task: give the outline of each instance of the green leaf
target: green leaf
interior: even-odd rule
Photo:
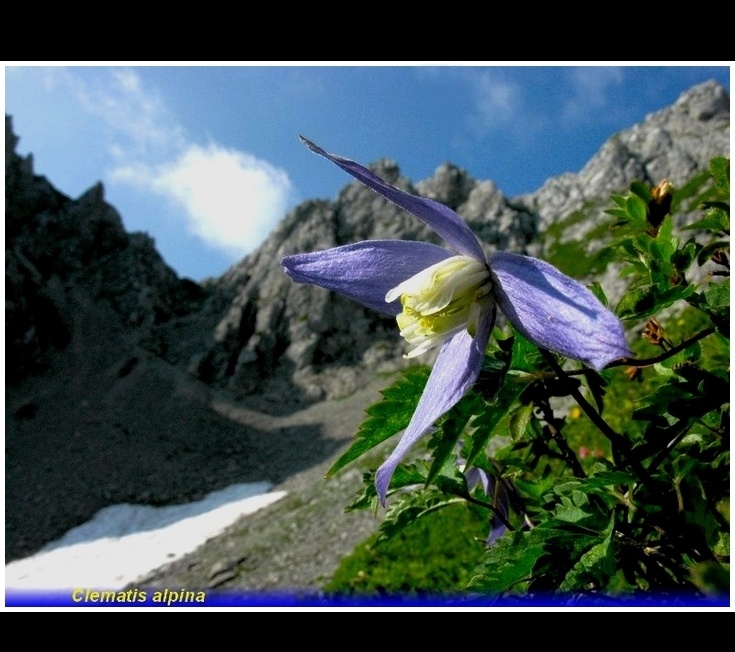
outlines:
[[[395,536],[408,526],[436,511],[454,504],[465,503],[464,499],[453,496],[447,496],[438,492],[437,491],[414,491],[405,493],[391,502],[384,519],[380,526],[375,546]]]
[[[592,584],[601,587],[605,587],[616,571],[616,566],[612,536],[614,528],[615,519],[613,515],[606,530],[604,539],[591,547],[588,551],[583,554],[566,575],[560,586],[560,590],[566,592],[587,588]]]
[[[626,319],[635,317],[642,318],[648,315],[656,313],[656,308],[655,297],[651,289],[647,288],[641,288],[629,292],[623,295],[616,309],[617,315],[622,319]]]
[[[471,447],[467,461],[467,465],[471,465],[475,457],[481,452],[499,424],[513,406],[524,387],[524,383],[519,382],[511,376],[507,375],[498,395],[492,404],[486,404],[482,412],[476,416],[471,425],[473,430]]]
[[[527,581],[532,577],[532,571],[538,558],[542,556],[544,551],[544,542],[542,538],[534,534],[535,530],[512,533],[501,538],[488,551],[481,565],[476,569],[475,574],[469,583],[468,590],[495,596],[506,592],[522,582]]]
[[[634,474],[626,471],[602,471],[590,476],[583,481],[583,488],[586,490],[637,483],[638,479]]]
[[[730,314],[730,302],[729,277],[718,283],[711,283],[703,293],[696,294],[688,298],[690,303],[698,308],[708,315],[720,334],[729,339],[730,322],[729,318]]]
[[[575,503],[578,502],[583,493],[579,496],[575,496],[578,500],[576,501],[568,497],[562,497],[561,503],[556,509],[554,513],[557,519],[570,523],[580,523],[590,518],[590,514]]]
[[[712,206],[706,213],[704,218],[682,228],[685,230],[704,230],[722,234],[729,234],[729,214],[723,208],[716,206]]]
[[[715,562],[700,562],[693,567],[691,573],[691,579],[694,585],[707,596],[714,598],[722,598],[730,595],[730,568]]]
[[[493,355],[486,355],[478,378],[474,385],[474,389],[476,393],[483,397],[486,401],[491,402],[495,399],[501,387],[508,368],[509,356],[507,351],[495,351]],[[511,345],[512,338],[505,340],[498,340],[499,345],[506,347]]]
[[[345,509],[346,512],[357,510],[371,509],[375,512],[378,508],[379,504],[375,482],[375,471],[371,471],[363,474],[363,488],[353,500]],[[403,488],[424,485],[426,481],[426,464],[416,465],[402,465],[397,468],[392,477],[390,485],[393,491]]]
[[[626,204],[626,196],[613,194],[612,196],[611,194],[611,201],[612,201],[619,206],[619,207],[624,208]]]
[[[589,370],[583,375],[595,403],[598,412],[602,413],[604,409],[604,397],[606,393],[606,388],[609,384],[609,373],[605,372],[596,372]]]
[[[608,306],[608,300],[605,292],[600,283],[595,281],[588,286],[590,290],[601,303],[606,307]]]
[[[696,290],[694,286],[683,284],[666,288],[667,283],[663,288],[657,287],[641,288],[631,291],[624,295],[617,307],[616,312],[621,319],[643,319],[653,315],[678,301],[686,299],[695,294]]]
[[[547,368],[544,358],[539,351],[537,346],[531,342],[518,332],[514,335],[509,368],[512,370],[532,373]]]
[[[647,203],[642,199],[636,195],[630,195],[626,201],[626,208],[629,214],[635,219],[640,222],[645,222],[647,215]]]
[[[683,514],[686,520],[692,528],[700,530],[702,537],[712,549],[718,542],[720,535],[720,525],[716,514],[711,507],[706,493],[698,474],[690,471],[682,473],[676,479],[677,492],[684,506]],[[691,468],[697,465],[696,461],[692,461]]]
[[[690,240],[680,249],[673,253],[671,260],[678,272],[683,276],[697,256],[698,252],[701,248],[701,245],[692,240]]]
[[[719,250],[725,252],[729,252],[729,241],[715,241],[703,247],[699,253],[697,259],[699,266],[703,265],[710,260],[715,253]]]
[[[705,291],[704,295],[707,300],[708,305],[712,308],[729,308],[730,304],[730,300],[729,277],[718,283],[711,283]]]
[[[525,434],[527,426],[532,420],[534,407],[532,403],[524,404],[520,405],[510,413],[509,425],[510,433],[513,440],[519,440],[523,438]]]
[[[357,434],[357,439],[333,465],[327,472],[326,477],[330,477],[345,466],[376,446],[407,427],[415,410],[428,378],[429,369],[421,367],[408,369],[401,378],[381,393],[385,399],[365,409],[368,416],[361,425]]]
[[[645,202],[646,204],[652,200],[652,196],[650,187],[646,184],[642,182],[637,181],[633,181],[630,185],[630,189],[633,194]]]
[[[560,520],[578,523],[585,521],[585,526],[592,526],[594,520],[602,527],[598,521],[608,507],[604,507],[598,502],[594,505],[588,500],[587,495],[594,495],[603,499],[606,505],[611,505],[617,503],[618,499],[614,494],[615,488],[633,485],[638,482],[637,476],[625,471],[599,471],[585,478],[575,478],[560,482],[552,487],[547,499],[552,500],[554,495],[568,498],[566,502],[562,501]]]
[[[600,541],[600,534],[591,533],[555,520],[551,520],[542,523],[530,531],[514,532],[502,537],[488,551],[483,562],[478,568],[467,589],[491,595],[499,595],[514,588],[523,589],[522,583],[533,582],[539,590],[557,590],[570,570],[583,554]]]
[[[433,460],[426,483],[431,483],[437,476],[450,458],[454,459],[453,455],[456,451],[456,446],[470,419],[481,409],[482,401],[476,393],[472,392],[467,395],[445,415],[430,440],[429,447],[433,449]],[[456,465],[452,464],[452,468],[456,468]]]
[[[627,210],[620,208],[611,208],[604,211],[604,212],[614,217],[619,218],[624,221],[620,224],[628,223],[626,222],[631,218]]]
[[[673,232],[673,221],[670,215],[666,215],[660,225],[654,241],[656,247],[660,252],[660,260],[670,260],[678,245],[678,238],[674,237]]]
[[[724,195],[729,197],[730,193],[730,159],[725,157],[715,157],[710,162],[710,171],[717,190]]]

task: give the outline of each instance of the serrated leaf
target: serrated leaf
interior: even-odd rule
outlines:
[[[614,486],[630,484],[637,482],[636,476],[626,471],[602,471],[590,476],[583,481],[583,488],[586,490]]]
[[[429,448],[433,449],[433,459],[427,480],[428,483],[432,482],[441,471],[448,459],[455,453],[458,442],[468,422],[482,407],[482,401],[477,394],[471,392],[460,400],[444,417],[439,424],[429,443]]]
[[[481,414],[477,415],[471,424],[473,429],[471,449],[466,464],[471,465],[475,457],[482,451],[498,425],[512,407],[525,386],[510,376],[506,376],[502,386],[496,398],[492,404],[486,404]]]
[[[601,373],[590,370],[585,373],[584,377],[590,392],[594,400],[598,412],[602,413],[604,408],[604,397],[606,393],[606,388],[610,381]]]
[[[476,569],[475,574],[468,584],[468,590],[480,592],[487,595],[498,595],[506,592],[522,582],[527,581],[532,577],[532,571],[537,559],[543,555],[543,540],[533,534],[535,530],[521,532],[516,532],[501,538],[486,553],[482,564]]]
[[[544,359],[536,345],[532,343],[519,332],[514,335],[509,368],[510,370],[532,373],[541,369],[546,369],[547,367]]]
[[[706,299],[709,306],[715,308],[722,308],[730,306],[730,301],[729,278],[725,278],[722,282],[710,284],[704,293]]]
[[[402,377],[389,387],[381,392],[383,400],[367,408],[368,418],[363,421],[357,433],[357,439],[332,466],[325,476],[330,477],[345,466],[376,446],[407,427],[415,410],[430,373],[428,369],[418,367],[407,370]]]
[[[641,313],[647,314],[655,312],[655,300],[650,289],[646,288],[641,288],[625,293],[621,299],[616,309],[616,314],[622,319],[636,317],[640,317]]]
[[[562,496],[560,502],[554,511],[554,517],[558,520],[568,523],[580,525],[596,518],[596,514],[592,514],[593,509],[586,495],[580,491],[574,491],[571,496]]]
[[[691,571],[691,579],[693,584],[706,595],[711,597],[720,599],[730,595],[730,570],[728,566],[724,566],[716,562],[700,562],[693,567]]]
[[[689,241],[682,247],[674,253],[671,260],[675,267],[682,275],[688,270],[702,246],[693,241]]]
[[[701,356],[701,345],[697,342],[665,360],[654,365],[657,372],[663,376],[672,377],[676,375],[675,369],[686,363],[695,363]]]
[[[563,520],[568,521],[573,518],[582,516],[576,509],[589,515],[595,514],[595,519],[599,519],[600,511],[600,506],[593,507],[585,498],[581,500],[580,496],[595,495],[604,499],[608,504],[613,494],[611,488],[636,484],[639,479],[630,473],[623,471],[599,471],[585,478],[576,478],[561,482],[551,487],[551,495],[547,496],[547,500],[553,499],[554,495],[568,497],[566,509],[569,508],[567,515]],[[618,501],[613,496],[612,501]]]
[[[653,315],[678,301],[686,299],[695,294],[696,288],[691,285],[682,284],[671,287],[660,287],[652,286],[648,288],[641,288],[630,291],[623,296],[616,309],[616,314],[622,319],[629,319],[633,318],[644,319]]]
[[[622,195],[618,195],[615,194],[611,195],[611,200],[619,206],[619,207],[624,208],[626,203],[626,197]]]
[[[473,387],[474,391],[488,401],[493,401],[501,387],[508,365],[509,355],[504,351],[498,351],[492,356],[486,355],[478,378]],[[500,346],[510,346],[509,340],[498,340]]]
[[[402,465],[397,468],[391,480],[391,487],[393,491],[414,487],[420,487],[426,484],[427,471],[425,463],[420,464]],[[370,509],[376,513],[379,504],[375,482],[375,472],[371,471],[363,474],[363,488],[353,500],[345,509],[346,512],[364,509]]]
[[[499,539],[493,547],[489,548],[481,565],[477,569],[467,589],[491,595],[498,595],[508,591],[523,583],[542,579],[546,590],[550,584],[553,589],[557,589],[570,569],[588,549],[600,541],[600,534],[592,534],[558,521],[547,521],[529,531],[511,533]]]
[[[378,531],[378,536],[375,543],[376,546],[398,534],[408,526],[420,519],[438,510],[455,504],[464,503],[464,499],[453,496],[447,496],[435,491],[415,491],[403,494],[397,499],[393,500]]]
[[[560,591],[568,592],[588,587],[591,582],[599,586],[606,586],[609,580],[616,572],[616,567],[612,535],[614,527],[614,515],[610,521],[603,540],[595,544],[583,554],[566,575],[560,586]]]
[[[363,483],[362,488],[345,508],[345,512],[369,509],[376,513],[379,503],[374,481],[374,472],[363,473],[362,479]]]
[[[710,171],[717,190],[723,194],[729,196],[730,192],[730,159],[725,157],[714,157],[710,162]]]
[[[727,212],[721,208],[715,206],[710,208],[703,219],[683,227],[684,230],[703,230],[710,231],[721,234],[728,234],[730,230],[729,227],[729,216]]]
[[[679,480],[677,492],[681,497],[685,507],[684,516],[691,527],[699,529],[710,547],[716,545],[719,540],[720,532],[720,525],[715,513],[712,509],[700,478],[697,473],[684,473]]]

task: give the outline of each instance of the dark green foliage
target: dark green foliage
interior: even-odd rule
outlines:
[[[331,476],[345,466],[390,437],[403,430],[408,426],[429,375],[429,370],[423,367],[411,368],[404,373],[403,377],[391,386],[380,393],[385,397],[382,401],[371,406],[366,410],[368,417],[361,426],[357,434],[357,440],[335,463],[327,473],[327,477]]]
[[[491,598],[553,596],[676,602],[683,594],[703,599],[724,597],[729,587],[729,159],[713,159],[709,175],[700,175],[678,190],[665,181],[653,188],[636,181],[628,194],[612,196],[611,223],[595,231],[596,240],[609,230],[608,242],[589,260],[585,272],[594,271],[599,261],[615,261],[628,286],[615,310],[629,330],[634,356],[597,373],[539,350],[510,327],[496,331],[487,350],[483,370],[473,390],[437,422],[435,431],[417,447],[415,458],[398,467],[391,482],[389,506],[378,535],[347,561],[330,586],[336,591],[421,593],[454,592],[466,587],[468,594]],[[329,472],[333,473],[407,426],[429,372],[415,369],[384,392],[384,400],[370,408],[355,443]],[[372,473],[365,475],[365,489],[349,508],[378,508]],[[692,223],[678,230],[671,213],[700,209]],[[503,534],[481,554],[477,540],[487,537],[491,525]],[[469,473],[481,470],[491,489],[468,485]],[[598,283],[592,289],[605,304],[608,300]]]

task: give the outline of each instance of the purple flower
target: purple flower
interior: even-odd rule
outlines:
[[[314,284],[341,293],[379,311],[396,316],[401,334],[414,348],[406,355],[411,358],[441,344],[441,349],[414,414],[396,448],[376,472],[376,488],[383,506],[392,474],[413,444],[472,387],[479,374],[498,307],[518,331],[536,345],[581,361],[596,369],[630,354],[620,322],[588,289],[539,259],[498,251],[487,259],[477,238],[456,212],[432,199],[418,197],[389,185],[370,170],[350,160],[329,153],[302,137],[304,144],[433,229],[452,251],[429,243],[397,240],[364,241],[319,252],[290,255],[281,260],[285,271],[295,282]]]
[[[496,540],[505,534],[507,530],[505,523],[508,519],[509,496],[507,488],[502,481],[498,481],[484,470],[477,467],[472,467],[464,470],[464,473],[469,491],[472,492],[477,485],[481,484],[485,495],[491,499],[494,508],[502,515],[502,519],[495,513],[490,520],[490,531],[486,539],[486,546],[492,546]]]

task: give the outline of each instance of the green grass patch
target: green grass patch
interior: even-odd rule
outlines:
[[[478,517],[469,505],[455,504],[440,510],[415,522],[396,536],[376,546],[377,534],[358,546],[353,553],[344,559],[331,580],[325,587],[326,592],[337,595],[455,595],[465,590],[472,573],[480,562],[485,548],[484,540],[488,532],[488,524]]]

